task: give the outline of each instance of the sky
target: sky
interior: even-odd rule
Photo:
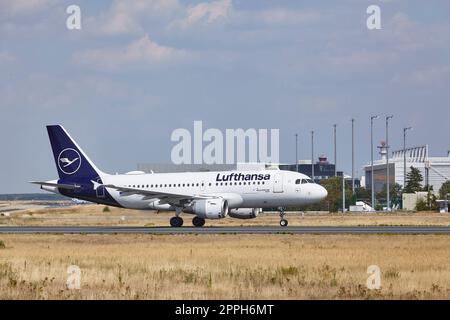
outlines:
[[[179,127],[193,131],[193,121],[201,120],[205,128],[231,129],[235,128],[280,129],[280,162],[295,162],[295,134],[299,133],[299,159],[310,159],[310,131],[314,129],[316,156],[325,154],[333,161],[333,124],[337,124],[338,169],[351,174],[351,118],[355,119],[356,165],[358,175],[362,175],[362,166],[370,160],[370,114],[380,115],[374,126],[375,145],[385,138],[384,115],[391,114],[389,139],[392,150],[403,148],[403,126],[415,128],[408,135],[408,145],[429,144],[431,156],[444,156],[450,148],[448,129],[450,110],[450,1],[398,0],[284,1],[245,0],[187,1],[175,0],[113,1],[0,0],[0,193],[37,192],[38,188],[26,181],[55,179],[57,174],[45,126],[49,124],[62,124],[100,169],[109,173],[133,171],[140,162],[159,163],[168,162],[175,143],[170,140],[171,133]],[[67,7],[74,4],[81,9],[81,30],[70,30],[66,27]],[[366,26],[368,5],[380,6],[381,29],[369,30]]]

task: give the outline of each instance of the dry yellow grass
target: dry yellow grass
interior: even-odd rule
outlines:
[[[171,212],[163,212],[131,210],[111,207],[109,212],[103,212],[104,205],[81,205],[64,208],[40,209],[29,209],[10,213],[9,217],[0,217],[0,225],[119,225],[142,226],[146,225],[153,226],[169,226],[169,219],[175,214]],[[366,225],[421,225],[450,226],[450,214],[440,214],[436,212],[402,213],[351,213],[342,214],[316,213],[294,213],[288,212],[287,216],[290,226],[343,226]],[[207,220],[206,226],[227,226],[278,225],[280,216],[276,213],[263,213],[258,218],[249,220],[241,220],[228,217],[220,220]],[[182,214],[186,225],[191,225],[192,215]]]
[[[335,299],[372,298],[399,298],[403,299],[450,298],[450,237],[442,235],[329,235],[325,236],[311,235],[188,235],[166,236],[132,235],[1,235],[0,240],[4,241],[6,247],[0,250],[0,299],[176,299],[304,299],[330,298]],[[366,289],[367,266],[377,264],[382,270],[382,290],[370,290]],[[74,264],[81,268],[81,290],[66,289],[67,267]]]

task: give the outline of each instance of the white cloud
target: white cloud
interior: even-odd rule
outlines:
[[[146,35],[132,42],[123,49],[118,48],[94,49],[75,53],[74,56],[75,61],[79,63],[105,69],[114,70],[123,67],[147,67],[162,64],[167,64],[179,62],[188,59],[191,54],[186,51],[167,46],[160,45],[150,39],[148,35]]]
[[[16,56],[7,51],[0,51],[0,65],[6,65],[14,62],[17,60]]]
[[[218,0],[210,2],[204,2],[187,8],[184,18],[175,21],[171,23],[170,27],[178,27],[184,29],[186,29],[196,25],[208,25],[212,23],[220,22],[225,21],[228,19],[233,7],[231,0]]]
[[[404,52],[412,52],[422,50],[429,50],[432,48],[437,48],[447,46],[450,35],[450,25],[447,23],[439,23],[435,22],[426,24],[416,21],[408,16],[407,14],[399,12],[392,16],[386,23],[379,32],[370,32],[369,34],[374,40],[388,45],[397,50]]]
[[[273,8],[254,13],[256,19],[270,25],[278,24],[281,25],[292,25],[308,23],[316,21],[322,17],[318,12],[312,11],[289,10],[284,8]]]
[[[86,25],[94,34],[111,35],[145,33],[143,25],[150,21],[169,19],[183,8],[176,0],[115,0],[107,11],[102,13],[98,16],[88,17],[86,21]]]
[[[399,56],[396,52],[382,51],[357,50],[344,55],[328,55],[323,57],[319,57],[320,66],[321,66],[332,71],[347,72],[366,72],[386,67],[398,61]]]
[[[53,0],[0,0],[0,15],[9,15],[13,16],[20,15],[32,14],[43,10],[54,4],[57,1]]]
[[[431,87],[435,88],[448,87],[450,80],[450,66],[431,66],[424,68],[418,69],[408,73],[404,74],[398,74],[393,77],[390,83],[394,84],[403,85],[409,85],[421,87]]]

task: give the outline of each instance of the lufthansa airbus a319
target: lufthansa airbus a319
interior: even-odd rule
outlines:
[[[276,170],[208,172],[160,173],[147,174],[140,172],[132,172],[125,174],[107,174],[98,169],[62,126],[58,125],[49,125],[47,129],[58,173],[59,179],[48,181],[34,181],[30,182],[40,185],[43,190],[61,194],[68,197],[118,207],[143,210],[159,210],[174,211],[176,215],[169,220],[172,227],[179,227],[183,225],[182,213],[193,214],[192,224],[201,228],[205,223],[205,219],[221,219],[229,216],[233,218],[244,219],[256,218],[263,208],[278,208],[280,213],[280,226],[288,226],[283,208],[315,203],[327,197],[326,189],[315,183],[306,175],[290,171]]]

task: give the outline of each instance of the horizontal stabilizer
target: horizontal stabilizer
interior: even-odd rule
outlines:
[[[61,184],[48,182],[34,181],[30,181],[30,183],[37,184],[42,186],[46,186],[57,187],[57,188],[73,190],[73,189],[80,188],[80,186],[75,184]]]

